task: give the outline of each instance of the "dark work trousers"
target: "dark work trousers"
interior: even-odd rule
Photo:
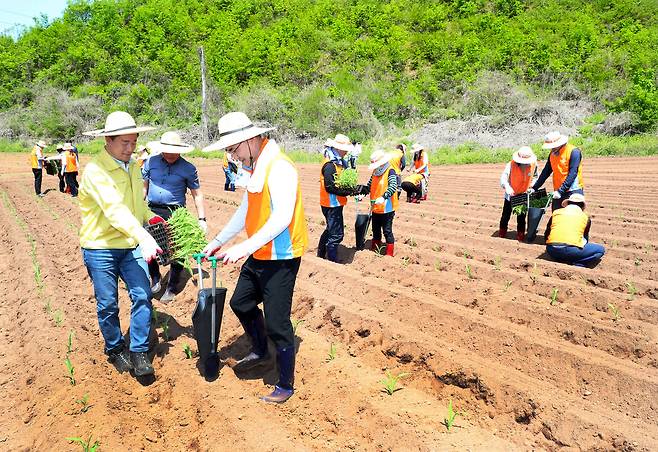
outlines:
[[[512,208],[510,200],[504,200],[504,204],[499,227],[503,229],[507,230],[508,225],[512,212]],[[521,215],[517,215],[517,232],[525,232],[526,226],[526,212]]]
[[[56,174],[58,175],[59,183],[59,191],[61,192],[65,192],[65,176],[59,172]]]
[[[422,197],[422,190],[421,186],[414,185],[413,183],[406,181],[401,183],[401,188],[404,189],[407,194],[408,198],[413,197],[418,198]]]
[[[170,206],[158,204],[153,204],[149,203],[149,208],[152,212],[161,217],[165,220],[169,219],[174,211],[183,206],[175,205],[170,205]],[[180,264],[175,262],[171,262],[170,268],[169,280],[166,288],[172,291],[176,288],[180,279],[180,275],[184,267]],[[149,273],[153,284],[161,279],[159,264],[155,258],[148,263]]]
[[[326,227],[321,236],[318,245],[318,256],[324,258],[328,249],[331,249],[334,254],[338,246],[342,241],[344,237],[343,206],[333,207],[326,207],[322,206],[321,209],[326,221]]]
[[[381,241],[382,235],[382,231],[387,244],[394,244],[394,237],[392,227],[395,211],[387,213],[382,214],[378,213],[372,213],[372,217],[373,241]]]
[[[70,193],[72,197],[77,197],[78,193],[78,185],[77,178],[78,172],[65,172],[65,176],[66,182],[70,189]]]
[[[243,324],[249,322],[259,314],[258,304],[262,302],[263,306],[267,335],[274,343],[277,349],[294,346],[294,338],[292,326],[290,319],[292,300],[295,284],[301,261],[301,257],[284,260],[258,260],[251,255],[242,267],[230,304],[233,311]]]
[[[37,195],[41,194],[42,180],[42,170],[41,168],[37,169],[33,168],[32,170],[34,175],[34,182],[35,194],[38,194]]]

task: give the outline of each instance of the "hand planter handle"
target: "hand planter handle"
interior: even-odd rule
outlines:
[[[197,253],[193,255],[193,256],[197,263],[198,270],[199,286],[200,289],[203,289],[203,278],[201,262],[206,256],[205,254],[201,253]]]

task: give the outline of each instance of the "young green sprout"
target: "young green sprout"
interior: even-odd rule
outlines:
[[[474,279],[474,275],[472,271],[471,266],[468,264],[466,264],[466,273],[469,279]]]
[[[434,264],[434,267],[435,271],[441,271],[442,269],[442,264],[440,260],[440,259],[437,258]]]
[[[616,321],[618,321],[621,317],[620,311],[618,307],[614,304],[612,303],[608,303],[608,307],[611,312],[613,316],[613,320]]]
[[[465,248],[462,252],[465,259],[471,259],[473,257],[471,253],[467,250]]]
[[[70,330],[67,341],[67,355],[71,353],[72,351],[72,340],[74,335],[74,331],[72,330]]]
[[[67,378],[69,378],[69,380],[70,384],[74,386],[76,382],[74,375],[74,367],[71,362],[67,355],[67,357],[65,360],[65,365],[67,369],[68,373]]]
[[[553,287],[551,295],[551,300],[550,304],[554,306],[555,305],[557,305],[558,301],[557,302],[558,294],[558,289]]]
[[[409,375],[408,373],[401,373],[397,375],[398,376],[394,375],[389,371],[386,372],[386,377],[379,381],[383,386],[382,392],[383,391],[390,395],[403,388],[397,386],[400,379],[401,379]]]
[[[410,261],[410,257],[408,256],[404,256],[401,258],[402,262],[402,266],[405,268],[409,265]]]
[[[629,281],[625,283],[625,284],[627,288],[628,296],[628,300],[633,300],[635,296],[637,293],[637,289],[634,283],[630,281]]]
[[[455,411],[454,412],[452,400],[449,401],[447,416],[444,419],[444,424],[446,427],[449,432],[454,424],[456,417],[461,414]]]
[[[80,405],[81,406],[80,411],[81,413],[85,413],[90,409],[92,405],[89,404],[89,396],[88,394],[84,394],[81,399],[76,400],[76,403]]]
[[[334,175],[334,182],[337,187],[345,189],[353,189],[357,187],[358,181],[358,172],[354,169],[349,168],[341,171],[341,172]]]
[[[75,443],[79,444],[82,448],[82,452],[97,452],[100,445],[100,441],[96,440],[92,443],[92,434],[86,441],[80,437],[67,437],[66,440]]]
[[[47,298],[45,303],[44,306],[44,311],[49,314],[51,313],[52,309],[51,303],[49,298]]]
[[[303,319],[291,319],[291,321],[293,329],[293,335],[296,335],[297,333],[298,328],[301,324],[305,322]]]
[[[184,344],[183,348],[184,354],[185,352],[186,359],[191,359],[193,356],[193,352],[189,345],[190,344]]]
[[[507,290],[511,287],[512,283],[512,281],[511,280],[507,280],[505,284],[504,291],[507,292]]]
[[[416,247],[417,245],[417,243],[413,236],[409,238],[407,243],[412,247]]]
[[[496,256],[494,260],[494,268],[496,271],[500,271],[501,269],[501,262],[502,260],[500,256]]]
[[[57,310],[53,312],[53,319],[58,327],[63,323],[64,317],[63,313],[61,310],[57,309]]]
[[[163,332],[163,336],[165,340],[165,341],[169,341],[169,328],[168,324],[171,317],[167,315],[163,320],[161,324]]]
[[[327,358],[327,362],[334,360],[336,358],[337,350],[336,345],[332,342],[330,345],[330,349]]]

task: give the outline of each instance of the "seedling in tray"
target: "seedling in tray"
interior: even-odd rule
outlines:
[[[153,225],[148,225],[147,229],[164,252],[158,256],[158,262],[163,265],[167,264],[172,260],[178,262],[191,272],[190,258],[193,254],[198,253],[204,248],[207,243],[204,232],[200,227],[196,218],[192,216],[188,210],[184,208],[180,208],[173,212],[167,223],[157,223]]]
[[[349,169],[345,169],[339,173],[335,174],[334,178],[334,182],[337,187],[345,189],[352,189],[356,188],[358,181],[358,174],[356,170],[348,168]]]

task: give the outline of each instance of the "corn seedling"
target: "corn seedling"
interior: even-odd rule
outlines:
[[[349,168],[341,171],[342,172],[334,174],[334,182],[337,187],[345,189],[353,189],[357,187],[358,181],[358,172],[354,169]]]
[[[302,319],[291,319],[291,321],[293,329],[293,335],[296,335],[297,333],[298,327],[305,321]]]
[[[89,404],[89,396],[88,394],[84,394],[81,399],[76,400],[76,404],[80,405],[80,411],[81,413],[85,413],[90,409],[92,405]]]
[[[414,237],[410,237],[407,241],[408,245],[412,247],[416,247],[417,245],[417,243]]]
[[[512,281],[510,280],[508,281],[506,281],[504,289],[505,292],[507,292],[507,291],[510,287],[512,285]]]
[[[49,297],[48,299],[47,297],[45,304],[44,305],[44,311],[49,314],[51,313],[52,309],[52,308]]]
[[[494,268],[496,271],[500,271],[501,269],[501,264],[502,260],[500,256],[496,256],[494,259]]]
[[[410,261],[410,257],[409,256],[405,256],[401,258],[402,262],[402,266],[405,268],[409,265]]]
[[[457,416],[461,414],[455,411],[454,412],[452,400],[450,400],[448,406],[448,411],[446,417],[444,418],[444,422],[443,422],[448,431],[450,431],[454,423]]]
[[[163,336],[165,340],[165,341],[169,341],[169,336],[168,331],[169,333],[169,328],[168,323],[171,317],[167,316],[169,317],[165,317],[162,322],[161,325],[163,332]]]
[[[176,209],[167,222],[171,234],[173,253],[172,258],[181,264],[189,271],[191,271],[190,257],[194,254],[200,252],[207,244],[205,234],[201,228],[197,219],[186,209]]]
[[[337,350],[337,349],[334,343],[331,343],[330,345],[330,349],[327,358],[327,362],[334,360],[336,358]]]
[[[626,287],[627,287],[628,297],[629,300],[633,300],[635,296],[637,293],[637,289],[633,282],[630,281],[625,283]]]
[[[379,381],[383,386],[383,391],[390,395],[403,388],[397,386],[400,379],[401,379],[409,375],[408,373],[401,373],[396,376],[389,371],[386,372],[386,377]]]
[[[434,245],[432,248],[432,250],[436,252],[440,252],[444,250],[443,246],[439,245]]]
[[[551,300],[550,304],[554,306],[555,305],[557,305],[558,291],[558,289],[557,288],[553,288],[551,294]]]
[[[381,244],[383,245],[379,245],[375,248],[377,248],[377,255],[381,255],[380,256],[385,254],[386,246],[387,245]]]
[[[75,386],[76,382],[75,378],[74,377],[74,367],[71,362],[69,358],[68,359],[68,355],[64,362],[68,372],[67,378],[69,378],[70,384],[74,386]]]
[[[97,452],[100,445],[100,441],[96,440],[92,443],[92,434],[86,441],[80,437],[67,437],[66,440],[75,443],[79,444],[82,448],[83,452]]]
[[[58,309],[53,312],[53,319],[57,327],[58,326],[59,327],[63,323],[64,317],[63,312],[60,310]]]
[[[616,321],[617,321],[621,318],[620,311],[618,307],[612,303],[608,303],[608,307],[611,312],[613,316],[613,320]]]
[[[467,259],[471,259],[473,257],[471,253],[467,250],[465,248],[462,252],[464,258]]]
[[[186,359],[191,359],[193,356],[193,352],[189,345],[190,344],[184,344],[183,348],[184,354],[185,352]]]
[[[67,341],[67,355],[71,353],[72,351],[72,340],[74,335],[74,331],[72,330],[70,330]]]
[[[474,275],[472,271],[471,266],[468,264],[466,264],[466,273],[469,279],[474,279]]]
[[[437,258],[434,264],[434,269],[437,271],[441,271],[442,269],[442,264],[440,260],[438,259]]]
[[[635,266],[640,266],[642,261],[638,258],[635,258],[634,262]]]

